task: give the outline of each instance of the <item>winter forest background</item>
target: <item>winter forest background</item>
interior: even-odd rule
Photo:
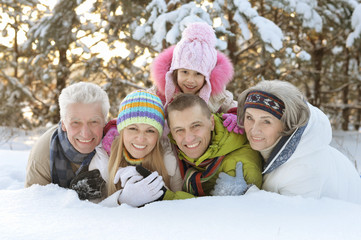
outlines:
[[[137,88],[149,88],[152,84],[149,75],[149,66],[156,55],[164,49],[178,42],[187,23],[195,21],[205,21],[214,27],[218,39],[217,48],[229,56],[235,67],[235,78],[227,87],[236,97],[241,91],[263,79],[278,79],[290,81],[303,90],[309,101],[327,113],[335,129],[346,130],[359,130],[361,121],[361,1],[351,0],[216,0],[212,1],[162,0],[68,0],[64,1],[28,0],[0,0],[0,27],[2,35],[0,39],[0,118],[2,126],[30,129],[58,122],[59,118],[57,100],[60,91],[69,84],[80,81],[90,81],[100,85],[109,93],[111,105],[111,118],[117,115],[119,103],[126,94]]]
[[[132,208],[124,204],[117,208],[108,208],[79,199],[75,192],[55,185],[24,187],[25,169],[29,152],[34,142],[47,127],[59,121],[58,96],[63,88],[74,82],[87,81],[97,83],[107,91],[110,98],[112,118],[117,115],[119,104],[126,94],[138,88],[149,88],[152,84],[149,74],[149,66],[156,55],[164,49],[179,42],[182,31],[189,22],[205,21],[214,27],[218,39],[217,48],[229,56],[235,66],[235,78],[227,87],[234,93],[235,100],[241,91],[263,79],[279,79],[291,82],[301,89],[311,103],[319,107],[329,116],[334,128],[332,145],[347,155],[361,175],[361,0],[208,0],[152,0],[0,0],[0,136],[0,239],[177,239],[292,239],[296,240],[315,239],[322,240],[361,239],[360,217],[361,205],[326,198],[318,199],[308,199],[297,196],[290,197],[264,191],[259,191],[242,196],[208,197],[184,200],[155,202],[142,208]]]

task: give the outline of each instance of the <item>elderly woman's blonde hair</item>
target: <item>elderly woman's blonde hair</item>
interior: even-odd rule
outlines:
[[[239,126],[243,127],[244,117],[245,113],[244,104],[249,92],[257,90],[266,92],[271,94],[277,97],[282,100],[285,106],[284,112],[280,120],[283,124],[283,128],[282,135],[286,136],[291,134],[299,127],[304,126],[308,122],[310,115],[309,107],[308,107],[306,98],[299,89],[292,84],[288,82],[277,80],[263,80],[254,86],[249,88],[241,93],[238,99],[237,117],[237,121]]]

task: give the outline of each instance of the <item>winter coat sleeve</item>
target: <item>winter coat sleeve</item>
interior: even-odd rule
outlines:
[[[46,185],[51,183],[50,164],[50,143],[51,137],[53,133],[58,126],[56,125],[45,132],[36,142],[32,148],[30,152],[26,169],[25,187],[29,187],[34,184]]]
[[[319,198],[321,195],[323,185],[322,182],[321,175],[317,173],[318,169],[315,169],[305,164],[300,163],[293,166],[292,167],[284,166],[286,171],[280,172],[272,172],[264,176],[265,183],[263,187],[264,190],[278,193],[282,195],[292,196],[299,195],[304,197],[308,197]]]
[[[164,163],[170,178],[170,186],[169,186],[171,191],[178,191],[182,190],[182,185],[183,181],[180,172],[177,160],[173,152],[170,141],[168,137],[162,137],[161,142],[163,148],[164,154]]]
[[[238,149],[227,155],[223,161],[220,171],[224,172],[231,176],[235,176],[235,171],[237,162],[242,162],[243,166],[243,172],[245,181],[249,184],[254,184],[260,189],[262,185],[262,160],[260,154],[256,151],[252,149],[247,142],[242,148]]]
[[[214,113],[220,112],[221,113],[227,113],[230,109],[235,108],[238,106],[237,101],[235,101],[232,93],[227,90],[224,90],[220,93],[215,95],[211,95],[210,99],[209,100],[208,105],[211,111]]]
[[[195,196],[191,194],[184,191],[179,191],[173,192],[169,190],[167,190],[163,198],[163,200],[178,200],[185,199],[194,198]]]
[[[89,171],[96,169],[98,169],[103,179],[107,182],[109,178],[108,169],[108,163],[109,157],[107,153],[103,147],[102,148],[102,143],[101,143],[95,148],[96,152],[89,165]]]
[[[116,207],[120,205],[118,202],[118,200],[121,190],[119,190],[115,192],[111,195],[106,198],[100,202],[99,201],[99,205],[106,207]]]

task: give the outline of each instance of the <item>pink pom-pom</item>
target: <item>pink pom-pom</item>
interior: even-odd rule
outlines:
[[[187,40],[192,41],[196,40],[205,42],[209,45],[213,47],[216,43],[216,38],[214,30],[210,25],[204,22],[196,22],[188,25],[187,28],[183,31],[182,36],[182,40]]]

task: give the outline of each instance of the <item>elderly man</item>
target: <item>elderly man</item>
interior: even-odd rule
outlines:
[[[261,171],[262,167],[260,155],[256,151],[252,150],[245,136],[232,132],[228,132],[222,123],[222,117],[218,114],[212,114],[204,100],[198,96],[193,94],[182,94],[177,97],[168,105],[167,112],[167,118],[169,127],[171,134],[170,139],[173,144],[177,158],[181,175],[183,179],[183,190],[196,196],[223,195],[239,195],[244,194],[251,185],[255,185],[260,189],[262,182],[262,176]],[[223,179],[227,184],[215,184],[218,178]],[[233,188],[230,189],[230,182]]]
[[[61,119],[58,125],[51,128],[40,137],[31,150],[26,171],[25,188],[34,184],[45,185],[53,183],[65,188],[71,188],[77,191],[80,199],[96,199],[102,197],[101,191],[105,183],[101,176],[106,176],[107,167],[107,163],[96,161],[101,154],[107,154],[101,147],[101,142],[103,135],[103,131],[110,106],[108,97],[105,91],[95,84],[84,82],[79,82],[63,89],[59,97],[60,117]]]

